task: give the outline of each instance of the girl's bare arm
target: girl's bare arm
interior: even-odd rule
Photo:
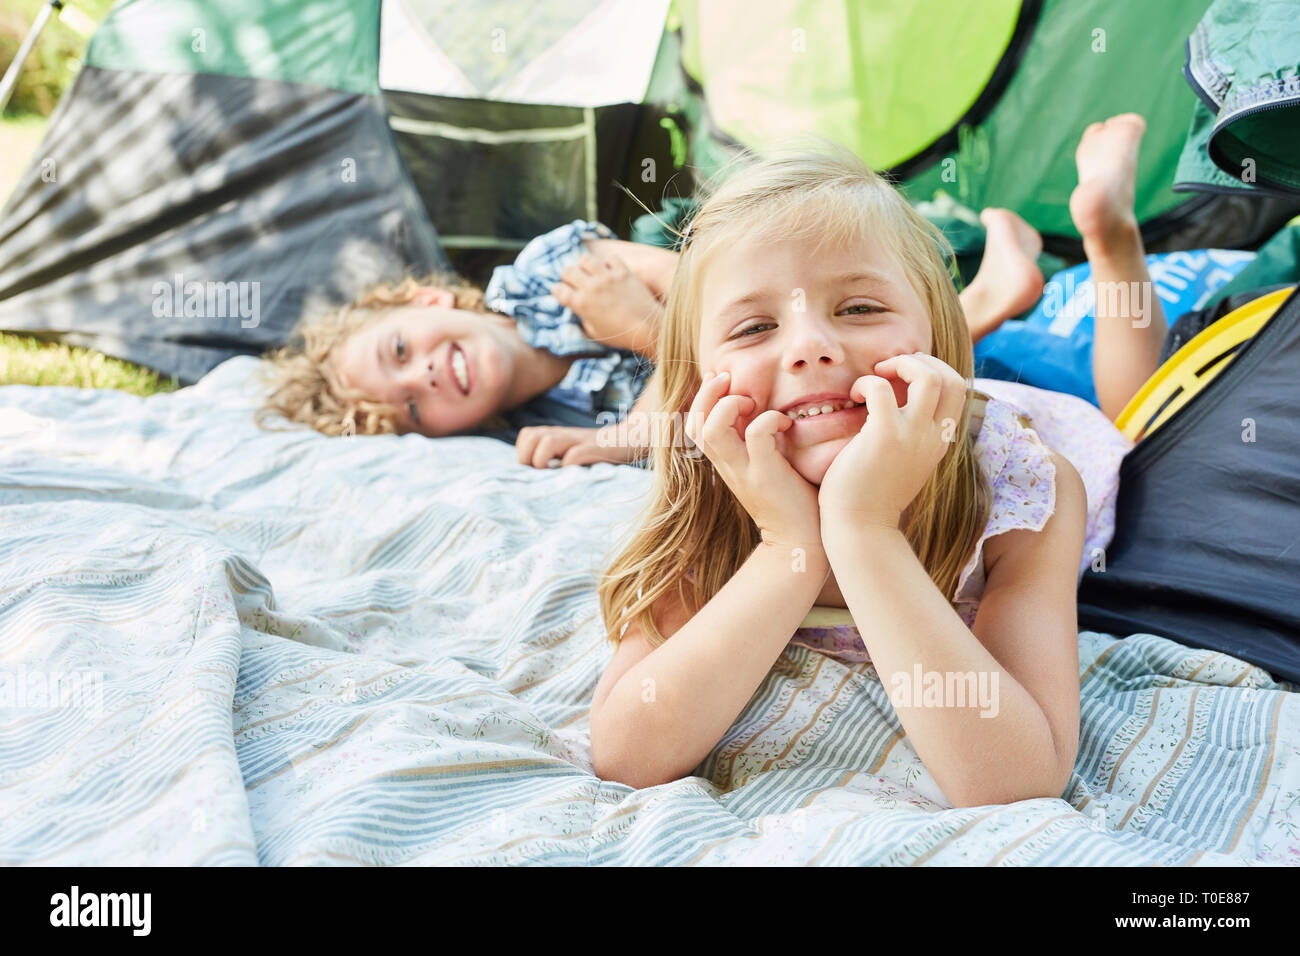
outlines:
[[[830,569],[818,545],[799,555],[784,545],[761,543],[727,584],[693,617],[678,606],[656,614],[656,625],[669,640],[653,649],[639,628],[630,625],[595,691],[590,730],[593,765],[597,776],[639,788],[665,783],[685,776],[709,754],[743,710],[817,598]]]
[[[1070,462],[1056,455],[1056,509],[1041,532],[1013,531],[988,540],[984,557],[988,575],[973,629],[968,629],[926,573],[900,531],[878,527],[848,528],[825,535],[826,547],[844,598],[860,625],[866,647],[912,745],[954,806],[1001,804],[1038,797],[1059,797],[1067,785],[1077,752],[1079,709],[1077,627],[1075,588],[1084,535],[1085,490]],[[933,680],[943,691],[932,698],[916,693]],[[980,686],[992,693],[978,700]]]
[[[739,432],[740,416],[756,411],[754,398],[730,391],[730,373],[708,371],[687,413],[685,431],[752,519],[762,541],[722,589],[675,632],[659,630],[670,639],[650,652],[645,637],[628,628],[593,701],[591,729],[593,763],[598,775],[642,788],[682,777],[706,757],[742,711],[824,587],[830,569],[822,543],[816,491],[776,449],[776,436],[794,423],[778,410],[763,411]],[[669,608],[667,617],[685,618],[683,610]]]

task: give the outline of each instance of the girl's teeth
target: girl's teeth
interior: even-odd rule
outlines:
[[[833,404],[829,403],[818,406],[811,406],[806,409],[788,412],[789,417],[796,420],[821,414],[830,414],[836,411],[860,406],[860,402],[846,401]]]

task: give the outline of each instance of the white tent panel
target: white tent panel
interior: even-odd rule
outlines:
[[[437,95],[550,105],[593,107],[644,100],[671,0],[604,0],[556,43],[492,89],[478,89],[428,35],[407,8],[405,0],[383,0],[379,80],[382,88]]]

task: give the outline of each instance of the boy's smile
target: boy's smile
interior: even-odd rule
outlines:
[[[701,336],[698,353],[700,368],[731,373],[730,393],[747,395],[755,401],[753,410],[736,421],[741,433],[764,410],[777,409],[793,416],[794,426],[777,435],[777,447],[806,480],[818,485],[835,456],[862,427],[868,412],[849,392],[859,377],[873,374],[876,363],[896,355],[931,350],[932,337],[929,313],[894,257],[873,240],[867,239],[850,244],[826,245],[816,250],[806,241],[742,242],[717,250],[708,264],[701,291]],[[906,403],[906,382],[891,379],[899,407]]]
[[[394,405],[398,409],[397,430],[437,437],[473,428],[507,405],[517,351],[507,337],[519,338],[512,319],[498,315],[460,310],[444,305],[414,304],[392,308],[389,313],[356,331],[340,346],[336,365],[341,378],[373,399]]]

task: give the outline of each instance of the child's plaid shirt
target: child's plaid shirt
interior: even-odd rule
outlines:
[[[487,307],[515,318],[520,336],[532,346],[546,348],[557,356],[579,355],[560,384],[546,394],[568,405],[610,421],[624,417],[645,387],[654,369],[650,360],[634,352],[614,348],[588,338],[578,316],[551,296],[551,289],[561,281],[563,271],[585,254],[583,238],[617,238],[602,223],[576,220],[533,239],[523,249],[512,266],[497,266],[485,291]]]

